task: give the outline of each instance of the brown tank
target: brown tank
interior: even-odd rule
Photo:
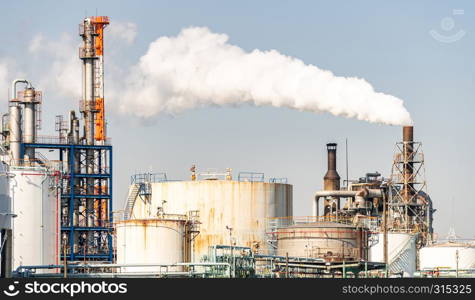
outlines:
[[[337,143],[327,143],[328,159],[328,168],[327,172],[324,177],[324,190],[329,191],[340,190],[340,177],[336,169],[336,157]],[[324,215],[328,215],[335,207],[334,206],[332,210],[331,201],[325,198],[324,203]]]

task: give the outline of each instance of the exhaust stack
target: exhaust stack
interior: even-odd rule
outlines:
[[[337,144],[335,143],[329,143],[325,146],[327,146],[328,156],[328,168],[327,172],[324,177],[324,190],[339,190],[340,188],[340,177],[336,169],[336,154]]]
[[[324,191],[336,191],[340,190],[340,177],[336,169],[336,155],[337,143],[327,143],[328,161],[328,168],[327,172],[324,177]],[[339,199],[332,199],[328,197],[324,199],[324,215],[326,216],[336,209],[336,203],[339,203]]]
[[[414,149],[413,126],[404,126],[403,129],[403,189],[402,193],[404,201],[407,203],[413,200],[414,192]]]

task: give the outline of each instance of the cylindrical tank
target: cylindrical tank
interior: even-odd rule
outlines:
[[[412,277],[416,269],[416,240],[414,234],[406,233],[400,233],[388,232],[388,258],[389,270],[395,273],[402,272],[405,277]],[[369,261],[374,262],[384,262],[384,233],[375,233],[372,240],[370,242],[369,257]]]
[[[36,121],[35,104],[36,106],[35,99],[35,88],[28,88],[23,92],[24,110],[24,134],[23,139],[25,143],[34,143],[36,138]],[[25,151],[26,159],[34,160],[35,150],[34,148],[27,148]]]
[[[22,141],[21,123],[22,125],[21,109],[17,102],[13,103],[10,103],[9,112],[9,135],[10,151],[12,155],[13,164],[17,164],[20,159],[20,144]]]
[[[158,208],[170,214],[187,214],[191,211],[199,211],[199,234],[193,239],[191,261],[199,262],[208,252],[209,246],[216,245],[234,245],[251,247],[256,251],[262,253],[272,253],[266,233],[266,219],[270,218],[292,216],[292,185],[276,183],[224,180],[202,180],[198,181],[159,182],[150,184],[152,193],[150,202],[137,200],[132,210],[131,218],[148,218],[155,217]]]
[[[184,220],[155,218],[157,219],[134,219],[117,222],[116,226],[117,264],[174,264],[184,262],[184,250],[186,227],[185,229],[186,221]],[[124,267],[120,269],[124,272],[156,272],[164,269],[159,267]],[[179,271],[178,267],[169,271]]]
[[[366,259],[366,241],[366,232],[361,229],[348,225],[332,222],[317,222],[301,225],[292,225],[287,227],[279,228],[275,234],[277,239],[277,255],[282,256],[286,256],[312,258],[322,258],[328,261],[353,261],[362,259]]]
[[[475,269],[475,245],[462,243],[447,243],[436,244],[422,248],[419,253],[420,259],[420,270],[440,269],[447,269],[456,270],[457,268],[460,270]]]
[[[9,189],[9,183],[8,166],[4,163],[0,161],[0,229],[11,229],[12,224],[11,223],[13,213],[12,212],[12,207]]]
[[[41,167],[11,167],[10,172],[13,176],[10,180],[10,196],[12,199],[14,213],[17,215],[13,220],[13,270],[22,265],[38,265],[59,264],[60,260],[59,251],[60,246],[59,208],[60,204],[55,185],[56,178],[50,175],[46,169]],[[49,270],[48,272],[54,272],[58,270]]]

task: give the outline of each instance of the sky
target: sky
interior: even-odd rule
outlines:
[[[267,177],[286,177],[294,187],[294,216],[311,215],[312,194],[321,188],[326,166],[325,143],[338,142],[338,172],[345,178],[344,143],[349,140],[349,178],[358,178],[369,172],[378,171],[389,177],[396,142],[401,140],[401,127],[370,123],[323,113],[304,112],[285,108],[246,105],[221,107],[207,106],[172,114],[165,113],[146,119],[126,113],[140,106],[143,99],[127,94],[129,107],[123,108],[119,85],[128,85],[128,77],[152,43],[162,36],[176,36],[182,29],[197,26],[228,35],[229,43],[245,50],[273,50],[333,72],[337,76],[365,78],[377,91],[402,99],[414,122],[416,140],[422,142],[428,191],[437,209],[434,226],[439,237],[444,238],[452,227],[460,237],[475,238],[472,214],[475,210],[475,198],[471,190],[475,183],[474,167],[475,93],[475,60],[472,53],[475,48],[475,6],[472,1],[385,1],[181,1],[10,1],[1,3],[0,94],[5,99],[0,107],[5,113],[10,81],[17,77],[27,77],[43,95],[43,126],[41,135],[54,135],[54,116],[78,108],[81,81],[80,74],[78,23],[87,15],[108,15],[112,22],[106,32],[105,57],[106,97],[108,132],[114,147],[114,209],[122,209],[131,175],[142,171],[166,172],[169,179],[189,179],[191,165],[196,164],[199,170],[232,168],[235,176],[241,171],[263,172]]]

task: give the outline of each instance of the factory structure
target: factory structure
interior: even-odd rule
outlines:
[[[423,145],[414,139],[414,126],[402,127],[402,141],[397,143],[388,178],[375,171],[355,180],[342,180],[337,169],[337,143],[329,143],[321,150],[327,152],[328,167],[326,174],[322,174],[323,190],[316,191],[312,199],[313,209],[305,216],[293,216],[293,186],[284,178],[266,178],[263,173],[240,172],[236,175],[229,169],[200,171],[196,165],[191,167],[189,180],[169,180],[165,173],[144,173],[132,175],[130,184],[124,207],[113,209],[113,154],[111,142],[107,135],[105,116],[104,70],[104,34],[110,18],[103,16],[84,18],[79,27],[82,44],[79,50],[79,58],[82,62],[82,96],[78,112],[71,110],[66,117],[58,115],[55,122],[56,136],[40,136],[42,93],[27,79],[13,79],[7,114],[3,114],[0,153],[0,272],[2,277],[201,277],[315,278],[376,277],[475,277],[475,242],[452,239],[441,241],[434,239],[433,220],[435,209],[426,189]]]

